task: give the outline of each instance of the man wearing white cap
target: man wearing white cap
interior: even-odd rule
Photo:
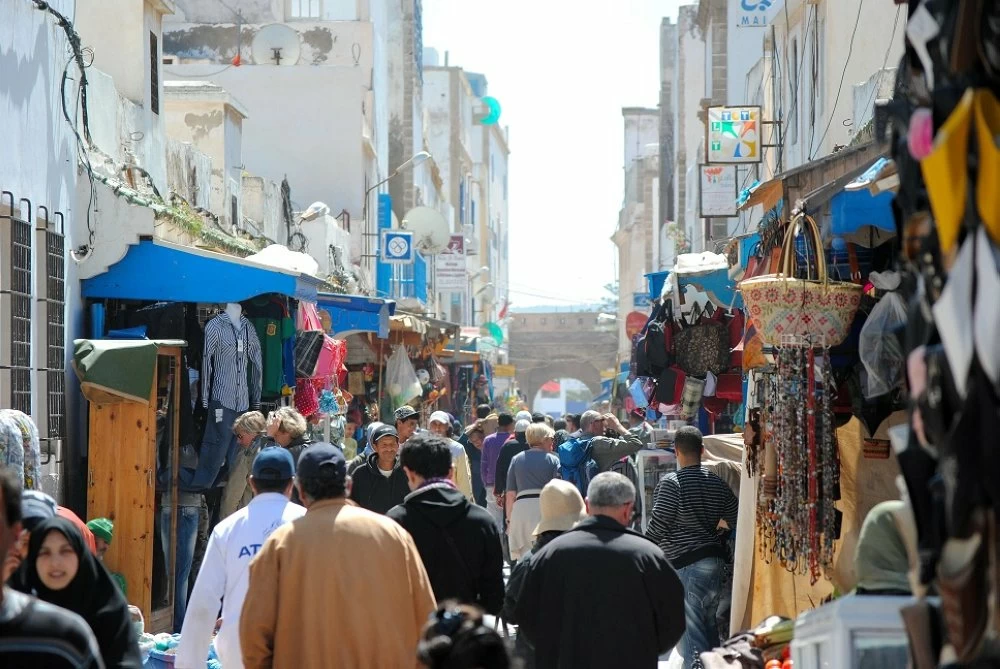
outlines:
[[[445,411],[436,411],[431,414],[428,423],[429,431],[446,439],[452,454],[455,471],[454,475],[457,488],[464,494],[469,501],[475,502],[470,469],[467,454],[464,447],[456,441],[452,439],[449,433],[451,429],[451,417]]]

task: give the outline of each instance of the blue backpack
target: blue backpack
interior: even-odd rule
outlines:
[[[591,438],[574,437],[564,442],[557,447],[560,464],[560,470],[562,479],[573,483],[585,498],[587,494],[587,489],[592,478],[599,473],[599,468],[592,456]]]

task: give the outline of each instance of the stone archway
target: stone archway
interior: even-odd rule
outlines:
[[[601,376],[600,371],[593,363],[581,361],[574,363],[559,362],[534,368],[524,374],[518,371],[518,381],[521,389],[530,404],[534,399],[543,384],[553,379],[574,378],[585,384],[595,396],[600,393],[601,385]]]

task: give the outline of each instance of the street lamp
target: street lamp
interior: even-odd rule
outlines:
[[[362,217],[365,223],[366,251],[370,251],[369,241],[371,237],[379,235],[370,232],[370,223],[367,214],[369,197],[371,192],[389,181],[404,171],[412,168],[424,162],[432,157],[430,153],[426,151],[421,151],[402,163],[396,168],[384,179],[374,184],[366,190],[364,196]],[[375,255],[369,252],[365,256],[369,261],[370,267],[370,259]]]

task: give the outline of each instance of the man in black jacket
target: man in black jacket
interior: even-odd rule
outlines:
[[[589,484],[587,502],[589,517],[538,551],[531,558],[515,613],[521,629],[535,645],[537,666],[549,669],[577,669],[619,667],[656,669],[659,656],[673,647],[684,631],[684,587],[660,548],[626,526],[631,520],[636,491],[629,479],[613,471],[598,474]]]
[[[413,437],[401,448],[400,461],[412,491],[400,505],[390,510],[387,515],[406,529],[412,536],[422,559],[437,600],[456,599],[462,602],[479,605],[489,613],[498,614],[503,603],[504,591],[501,548],[499,530],[487,510],[469,502],[450,479],[453,462],[447,439],[429,434],[420,434]]]
[[[368,456],[364,464],[356,468],[351,476],[353,482],[349,498],[362,507],[376,513],[384,514],[393,507],[402,502],[408,491],[406,475],[400,466],[398,458],[399,438],[396,429],[387,425],[382,425],[373,431],[371,437],[374,453]]]

